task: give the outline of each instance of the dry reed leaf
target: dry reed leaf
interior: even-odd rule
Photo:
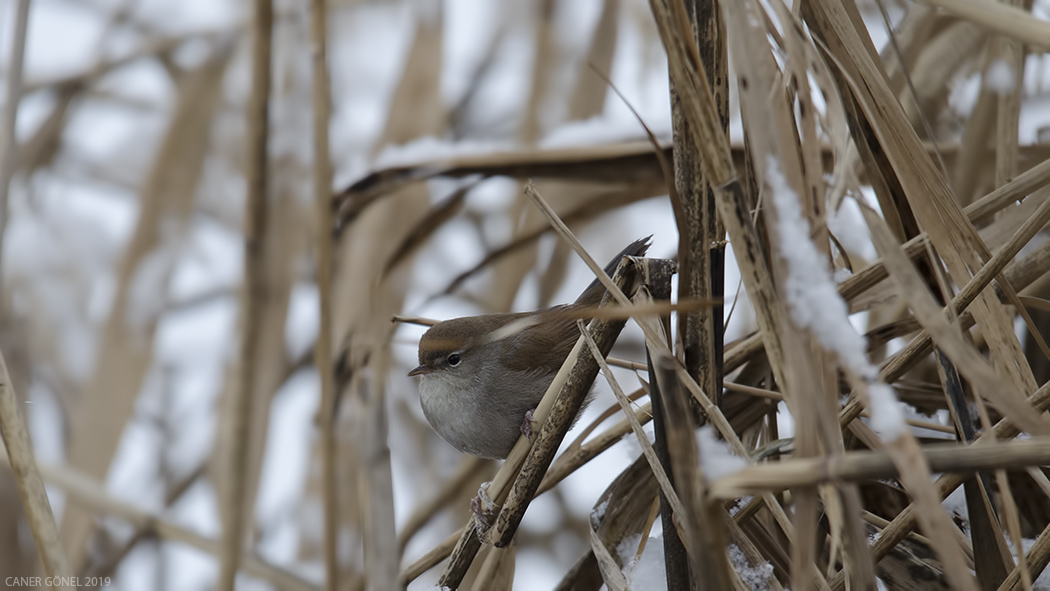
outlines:
[[[460,213],[467,195],[477,183],[468,183],[454,191],[435,205],[431,209],[408,234],[395,250],[383,268],[382,275],[385,276],[394,268],[411,254],[415,253],[440,227]]]
[[[999,33],[1004,36],[1044,50],[1050,49],[1050,23],[1037,18],[1031,14],[1011,5],[987,0],[923,0],[927,3]]]
[[[603,581],[610,591],[627,591],[629,588],[629,584],[620,567],[609,551],[593,529],[590,529],[590,541],[592,554],[596,559]]]
[[[873,133],[857,140],[870,145],[871,154],[878,152],[879,157],[871,162],[886,179],[882,185],[876,184],[876,192],[898,186],[900,191],[879,198],[884,211],[894,211],[887,205],[906,198],[908,204],[901,203],[902,211],[912,210],[916,220],[924,226],[937,253],[943,258],[949,274],[958,284],[968,280],[970,271],[981,265],[980,257],[989,256],[976,231],[962,212],[932,160],[924,154],[915,131],[905,121],[899,104],[886,87],[884,75],[870,59],[870,40],[848,24],[849,17],[841,5],[821,1],[808,3],[811,21],[843,68],[844,84],[857,102],[860,112]],[[995,365],[1015,386],[1005,396],[1012,396],[1015,403],[1036,387],[1012,327],[1012,323],[1002,306],[991,292],[984,292],[973,306],[975,317],[991,343]]]
[[[163,302],[135,302],[135,298],[161,298],[163,294],[134,293],[156,285],[165,286],[171,271],[173,241],[191,213],[199,177],[209,142],[211,122],[220,92],[228,55],[220,52],[182,80],[172,118],[141,191],[141,208],[136,228],[120,264],[112,310],[101,338],[94,374],[78,405],[79,409],[73,420],[68,448],[68,464],[96,478],[104,477],[152,360],[153,333],[156,319],[149,310],[162,308]],[[61,527],[61,534],[73,569],[78,571],[84,560],[84,547],[93,525],[88,515],[74,508],[64,514]],[[162,273],[155,276],[157,264]]]
[[[920,3],[915,3],[908,6],[907,11],[898,23],[894,32],[900,52],[899,56],[893,47],[888,46],[883,49],[882,60],[892,89],[899,95],[906,88],[905,72],[912,72],[921,54],[926,51],[929,45],[927,41],[939,31],[938,21],[944,20],[935,9]]]
[[[27,429],[22,417],[19,403],[4,358],[0,354],[0,431],[8,464],[17,484],[21,501],[45,574],[49,577],[56,577],[68,581],[72,574],[58,535],[58,530],[37,464]],[[55,584],[56,588],[71,589],[68,584]]]
[[[380,377],[386,375],[391,365],[389,345],[392,328],[388,319],[401,308],[404,292],[397,271],[383,278],[383,265],[427,212],[428,192],[424,185],[407,187],[360,214],[336,244],[332,292],[332,334],[342,343],[337,364],[349,379],[337,384],[345,403],[339,417],[341,431],[354,435],[339,438],[336,454],[340,457],[337,489],[341,491],[340,528],[361,533],[364,542],[352,551],[365,554],[362,562],[352,568],[362,568],[370,589],[386,589],[398,586],[399,547],[394,525],[390,456],[386,438],[387,426],[385,385]],[[440,20],[420,15],[417,32],[392,100],[385,129],[378,147],[388,143],[402,143],[416,137],[440,133],[447,118],[440,97],[443,32]]]
[[[976,52],[983,48],[987,30],[968,22],[956,22],[946,27],[935,36],[922,45],[922,51],[913,67],[906,71],[911,80],[915,95],[908,92],[902,93],[900,102],[914,128],[922,128],[921,118],[936,120],[939,113],[945,107],[950,88],[949,82],[964,68],[968,66]],[[895,56],[890,60],[897,61]]]
[[[766,42],[766,29],[758,25],[762,8],[756,3],[725,4],[726,20],[732,34],[735,64],[740,82],[740,101],[755,172],[766,196],[779,189],[771,186],[769,168],[775,162],[799,201],[801,210],[811,225],[823,217],[822,171],[806,168],[814,165],[815,154],[799,145],[796,117],[791,113],[785,91],[776,82],[781,74]],[[813,337],[792,321],[786,306],[787,298],[772,301],[770,312],[775,321],[783,353],[783,373],[776,376],[797,426],[795,439],[796,455],[814,456],[843,451],[842,434],[835,423],[837,384],[831,351],[825,352]],[[846,485],[823,491],[834,493],[823,498],[825,513],[829,518],[833,546],[845,545],[845,565],[853,586],[866,587],[874,583],[874,566],[868,557],[865,531],[860,519],[860,498],[855,486]],[[796,498],[796,527],[798,541],[792,548],[793,585],[807,587],[811,584],[807,578],[817,545],[818,489],[806,488],[793,491]],[[800,103],[797,125],[815,135],[812,106],[802,96],[809,93],[804,63],[792,65],[791,60],[805,59],[799,46],[806,43],[796,27],[785,25],[784,39],[792,40],[785,68],[786,83],[798,90]],[[776,208],[763,208],[765,224],[774,244],[778,234]],[[818,250],[827,253],[826,228],[818,225],[814,231]],[[784,286],[786,265],[772,266],[778,285]],[[781,19],[791,18],[785,9],[778,14]],[[776,261],[780,247],[772,249]]]
[[[627,581],[621,570],[629,565],[620,563],[621,553],[613,555],[606,550],[610,547],[618,548],[628,539],[644,530],[647,518],[645,509],[652,504],[658,493],[658,484],[646,459],[641,457],[619,474],[599,497],[592,512],[589,525],[592,553],[597,559],[596,567],[600,570],[605,583],[626,585]]]
[[[918,321],[930,334],[934,341],[956,365],[961,373],[974,384],[978,392],[1022,429],[1034,434],[1050,433],[1050,421],[1033,410],[1028,402],[1003,395],[1005,389],[1002,378],[964,339],[958,328],[951,325],[929,293],[914,267],[906,258],[890,236],[884,232],[884,223],[875,211],[865,205],[860,205],[877,249],[889,267],[891,276],[898,284],[902,296],[913,310]]]
[[[584,147],[505,151],[496,150],[483,154],[464,156],[453,156],[383,169],[368,174],[333,196],[333,206],[337,212],[337,227],[343,227],[374,202],[400,187],[437,177],[504,176],[519,179],[554,179],[651,187],[655,196],[658,187],[666,187],[663,181],[658,160],[647,142],[637,141]],[[1036,144],[1020,147],[1019,157],[1021,169],[1050,158],[1050,144]],[[929,145],[923,144],[932,156],[939,150],[948,167],[952,168],[959,157],[960,144]],[[971,163],[970,170],[975,174],[994,171],[988,158],[994,155],[991,146],[979,146],[977,162]],[[734,147],[731,152],[735,170],[745,170],[743,147]],[[821,152],[825,170],[831,172],[836,163],[832,149],[822,147]],[[669,159],[673,156],[671,147],[664,147],[664,157]]]

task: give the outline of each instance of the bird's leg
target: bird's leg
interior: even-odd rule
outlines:
[[[496,516],[498,508],[487,492],[490,482],[483,482],[480,486],[477,494],[471,501],[471,509],[475,517],[475,522],[479,537],[492,526],[492,519]]]
[[[533,436],[533,423],[534,409],[528,409],[524,415],[523,421],[520,427],[521,432],[531,444]]]

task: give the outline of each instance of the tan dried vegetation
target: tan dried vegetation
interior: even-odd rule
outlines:
[[[18,223],[39,174],[133,194],[137,216],[120,252],[94,273],[111,277],[109,312],[88,322],[88,304],[73,307],[94,332],[79,343],[91,369],[77,373],[65,365],[63,315],[37,294],[18,251],[5,251],[0,332],[0,424],[8,469],[0,477],[0,575],[113,575],[150,541],[195,547],[215,563],[218,589],[233,589],[238,572],[281,589],[393,589],[435,582],[463,589],[510,589],[521,548],[545,550],[562,589],[632,588],[626,557],[640,555],[659,516],[669,589],[875,589],[877,576],[891,589],[1029,589],[1050,562],[1050,375],[1050,240],[1050,145],[1021,142],[1021,112],[1046,106],[1045,62],[1050,22],[1033,15],[1032,0],[849,0],[603,1],[572,84],[554,83],[569,58],[558,37],[559,2],[544,0],[494,10],[507,12],[459,105],[441,103],[447,12],[415,2],[399,10],[414,29],[376,141],[330,125],[345,94],[363,81],[332,65],[332,50],[377,3],[255,1],[243,25],[160,38],[144,28],[140,49],[57,79],[22,79],[28,0],[17,1],[4,77],[7,96],[51,95],[46,113],[27,138],[14,139],[19,100],[4,104],[0,201]],[[497,218],[513,231],[468,257],[476,266],[444,278],[447,293],[490,311],[508,310],[535,269],[540,305],[551,305],[574,256],[590,258],[572,232],[601,227],[610,213],[658,197],[678,229],[676,265],[658,258],[624,262],[610,279],[590,260],[620,311],[597,312],[579,323],[582,337],[538,410],[535,441],[521,440],[504,465],[449,455],[415,409],[395,348],[406,303],[413,262],[454,221],[477,230]],[[161,456],[141,479],[161,488],[162,506],[138,504],[104,485],[131,424],[164,440],[182,427],[170,417],[141,418],[144,395],[178,374],[158,353],[159,326],[191,308],[216,301],[238,302],[236,353],[216,363],[222,383],[195,431],[217,444],[196,466],[174,468]],[[374,170],[344,186],[332,185],[350,160],[425,136],[460,136],[511,27],[532,29],[535,55],[515,141],[522,149],[453,156]],[[592,118],[605,110],[610,72],[627,26],[637,35],[647,68],[667,57],[674,137],[557,149],[539,149],[555,103],[564,122]],[[292,378],[320,368],[306,479],[293,518],[299,549],[292,563],[277,564],[257,551],[270,517],[257,514],[276,395]],[[794,314],[774,192],[789,190],[797,197],[817,250],[840,277],[837,289],[852,313],[865,312],[867,353],[879,376],[866,376]],[[243,283],[221,285],[181,302],[167,296],[179,260],[200,223],[216,224],[243,239]],[[159,134],[142,133],[136,155],[125,163],[86,161],[66,144],[79,106],[89,102],[165,120]],[[625,437],[639,440],[644,454],[611,480],[589,520],[568,511],[558,483]],[[60,463],[36,457],[23,419],[40,390],[56,400],[65,450]],[[319,336],[304,352],[289,353],[285,335],[296,288],[318,285]],[[145,104],[103,82],[122,69],[145,61],[167,73],[170,97]],[[555,496],[560,530],[576,537],[580,555],[553,560],[556,537],[517,528],[537,495]],[[867,261],[828,227],[829,216],[856,200],[879,258]],[[617,399],[557,454],[580,402],[600,371]],[[209,535],[189,527],[169,511],[203,483],[219,509]],[[878,381],[918,411],[900,432],[877,433]],[[518,194],[500,211],[471,208],[470,192],[495,176],[515,180]],[[708,475],[711,440],[693,436],[708,423],[747,466],[728,475]],[[629,315],[642,328],[649,359],[605,359]],[[725,344],[722,300],[753,308],[755,323],[744,337]],[[495,504],[491,529],[482,532],[466,508],[482,480]],[[92,272],[61,267],[57,290],[91,290]],[[607,364],[638,373],[640,389],[626,393]],[[969,516],[950,515],[942,501],[960,487]],[[969,113],[949,103],[965,83],[977,90]],[[746,142],[731,146],[726,129],[737,106]],[[107,16],[110,31],[136,27],[132,11]],[[43,486],[66,499],[57,523]],[[869,32],[889,27],[889,42],[877,51]],[[671,270],[678,272],[677,307],[668,306]],[[404,483],[393,477],[400,461],[418,473]],[[394,497],[413,499],[403,512],[395,529]],[[718,284],[735,263],[741,286]],[[756,584],[753,571],[767,565],[773,574]],[[35,544],[18,533],[28,522]],[[779,432],[789,415],[794,436]],[[642,427],[655,422],[652,444]]]

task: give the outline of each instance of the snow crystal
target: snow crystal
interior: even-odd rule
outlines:
[[[625,446],[629,458],[633,461],[642,455],[642,449],[638,439],[636,436],[631,435],[624,438]],[[643,430],[651,444],[655,440],[655,434],[653,422],[650,422],[643,425]]]
[[[716,437],[712,426],[708,425],[699,429],[696,434],[699,450],[700,462],[705,478],[709,481],[734,473],[745,467],[748,463],[742,458],[733,454],[726,443]]]
[[[631,568],[633,568],[633,564],[636,558],[637,550],[641,540],[641,534],[633,534],[622,539],[620,543],[616,546],[616,551],[625,574],[629,574]]]
[[[631,589],[663,589],[667,587],[662,535],[648,538],[646,545],[640,557],[635,557],[641,536],[637,534],[626,539],[618,545],[617,550],[622,560],[626,558],[623,570]]]
[[[768,583],[773,574],[773,566],[767,562],[767,563],[757,566],[751,566],[743,552],[737,545],[733,544],[728,547],[728,555],[730,562],[740,577],[745,586],[754,591],[760,591],[769,588]]]

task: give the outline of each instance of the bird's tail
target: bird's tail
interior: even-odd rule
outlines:
[[[651,235],[650,236],[636,240],[627,246],[610,261],[604,269],[607,274],[611,276],[624,256],[634,256],[639,257],[644,255],[650,245]],[[576,301],[575,304],[586,306],[597,306],[600,302],[606,290],[596,278],[584,291]]]

